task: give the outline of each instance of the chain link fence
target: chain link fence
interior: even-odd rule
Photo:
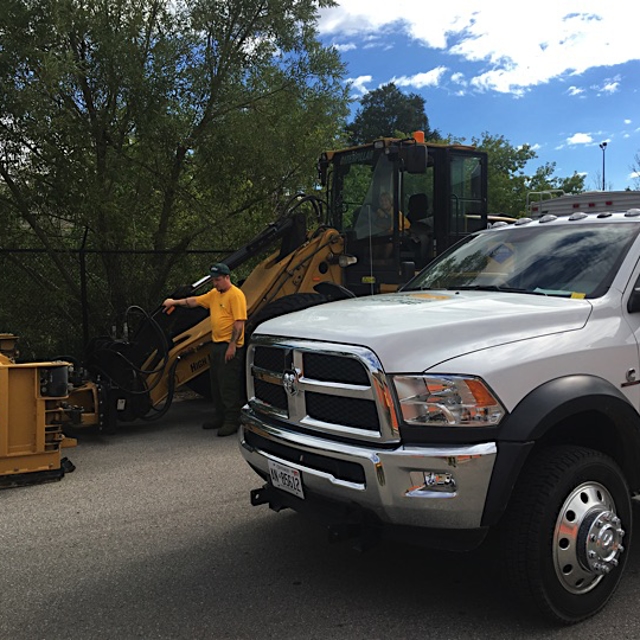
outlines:
[[[118,337],[128,316],[150,312],[178,287],[191,284],[207,274],[210,264],[232,253],[232,249],[190,250],[181,253],[126,250],[109,252],[77,249],[51,252],[37,249],[0,249],[0,289],[3,298],[0,307],[0,333],[18,334],[18,361],[47,360],[63,356],[81,359],[88,342],[98,336]],[[167,278],[157,285],[157,265],[169,259],[174,259]],[[123,284],[121,292],[113,290],[119,284]]]

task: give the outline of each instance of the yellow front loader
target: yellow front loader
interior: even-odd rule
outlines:
[[[239,250],[222,259],[233,271],[251,259],[272,250],[240,284],[247,298],[248,312],[247,334],[265,319],[330,300],[395,290],[437,255],[466,234],[487,225],[487,155],[469,146],[428,143],[421,134],[405,139],[383,138],[365,145],[323,153],[318,164],[319,180],[325,191],[309,196],[296,193],[282,209],[285,213]],[[207,309],[175,308],[168,313],[161,305],[149,315],[134,307],[130,334],[121,339],[95,338],[82,365],[74,368],[71,383],[69,421],[80,416],[82,425],[113,431],[118,423],[159,418],[169,409],[175,389],[185,385],[204,395],[208,393],[208,347],[212,336]],[[178,298],[204,293],[211,282],[207,275],[190,285],[168,294]],[[393,220],[380,226],[379,204],[383,195],[393,200]],[[279,249],[271,249],[279,241]]]

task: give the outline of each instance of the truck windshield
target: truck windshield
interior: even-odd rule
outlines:
[[[606,293],[619,266],[640,229],[638,223],[620,223],[612,224],[567,224],[545,227],[514,227],[480,232],[462,241],[430,265],[407,285],[403,290],[438,289],[453,289],[496,290],[578,298],[596,298]]]

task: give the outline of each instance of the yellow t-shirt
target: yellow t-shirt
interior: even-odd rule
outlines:
[[[247,319],[246,300],[244,293],[234,284],[229,289],[222,293],[214,289],[202,295],[195,297],[197,304],[210,310],[213,342],[230,342],[234,321]],[[241,336],[237,343],[239,347],[244,345],[244,329]]]
[[[375,225],[377,232],[385,235],[393,233],[393,227],[392,212],[388,212],[382,209],[378,209],[376,213],[376,218]],[[410,222],[399,209],[397,213],[398,220],[398,224],[400,232],[409,230],[411,226]]]

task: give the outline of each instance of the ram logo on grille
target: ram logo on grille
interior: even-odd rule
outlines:
[[[289,370],[284,373],[282,381],[284,389],[289,396],[295,396],[298,392],[298,372],[296,371]]]

